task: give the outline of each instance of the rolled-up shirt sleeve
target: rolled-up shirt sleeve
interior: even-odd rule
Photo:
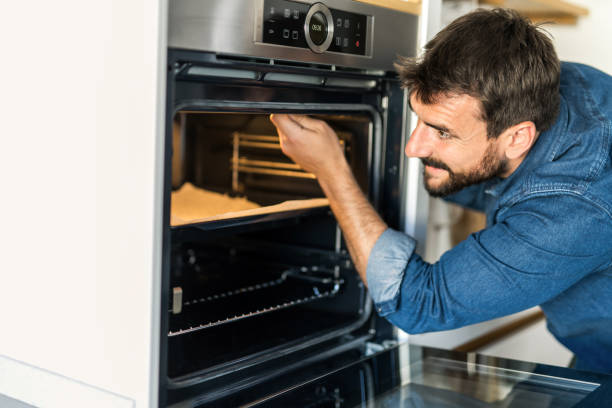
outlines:
[[[389,229],[380,236],[370,254],[366,274],[369,290],[378,313],[403,330],[413,333],[451,329],[517,312],[542,303],[558,295],[587,275],[609,264],[609,244],[612,240],[612,228],[610,217],[603,211],[594,211],[590,202],[567,195],[555,196],[524,201],[516,205],[502,216],[497,224],[472,235],[442,256],[437,263],[426,263],[414,252],[416,241],[406,234]],[[566,217],[572,210],[590,217]]]
[[[373,299],[379,314],[384,316],[396,310],[400,294],[400,286],[409,260],[414,252],[416,245],[416,241],[411,237],[407,235],[391,229],[387,229],[379,238],[376,242],[369,256],[366,274],[367,281],[370,294]]]

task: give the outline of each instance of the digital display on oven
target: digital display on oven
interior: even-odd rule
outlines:
[[[333,40],[328,51],[347,53],[361,55],[365,55],[365,49],[367,16],[331,9],[334,20],[334,33]]]
[[[263,16],[263,34],[262,38],[264,43],[275,44],[303,48],[310,48],[306,36],[310,36],[311,43],[318,45],[323,44],[331,32],[332,39],[325,51],[358,55],[365,55],[367,16],[329,8],[331,20],[324,14],[320,12],[313,13],[309,20],[309,27],[304,27],[311,5],[294,1],[280,0],[265,0]]]

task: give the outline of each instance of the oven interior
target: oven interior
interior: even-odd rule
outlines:
[[[341,238],[341,233],[315,177],[300,168],[282,153],[276,131],[269,119],[269,113],[207,112],[184,109],[175,113],[172,130],[171,191],[170,208],[171,247],[167,319],[168,378],[178,383],[195,376],[203,379],[248,367],[337,338],[366,325],[370,319],[370,304],[364,287],[353,268]],[[359,184],[367,195],[370,188],[373,122],[368,113],[314,113],[310,116],[325,120],[338,134],[342,147]]]

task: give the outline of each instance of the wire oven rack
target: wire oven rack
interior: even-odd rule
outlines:
[[[233,153],[230,162],[232,170],[232,189],[235,191],[240,191],[241,187],[239,183],[239,173],[246,173],[279,176],[284,177],[313,179],[317,178],[313,174],[306,172],[297,164],[283,160],[274,160],[252,159],[242,155],[244,149],[263,152],[268,151],[276,152],[282,159],[280,142],[278,136],[250,134],[239,132],[233,132],[232,139]]]
[[[256,316],[312,302],[321,299],[335,296],[340,290],[344,281],[338,278],[334,278],[334,272],[328,268],[310,267],[292,268],[284,271],[278,279],[264,282],[196,299],[189,300],[182,303],[181,313],[171,315],[169,337],[178,336]],[[203,322],[196,325],[192,322]]]
[[[291,161],[287,161],[287,158],[282,154],[280,141],[278,136],[274,135],[251,134],[242,132],[234,132],[232,135],[232,142],[233,152],[230,161],[232,172],[232,190],[241,192],[242,188],[239,181],[239,174],[255,174],[275,176],[299,179],[307,179],[316,180],[316,175],[305,171],[297,164]],[[264,154],[268,159],[252,159],[246,151],[257,154]],[[337,136],[350,139],[350,135],[346,132],[339,132]],[[339,142],[343,150],[345,150],[345,141],[341,138]]]

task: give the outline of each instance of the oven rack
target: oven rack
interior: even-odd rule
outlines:
[[[303,179],[316,180],[315,175],[302,169],[302,167],[292,161],[287,161],[287,157],[283,155],[280,140],[277,135],[257,134],[252,134],[238,131],[232,133],[232,156],[230,159],[230,165],[232,172],[232,190],[238,192],[242,191],[242,187],[239,181],[239,174],[255,174],[284,177],[298,179]],[[346,150],[346,144],[345,140],[349,140],[353,137],[349,133],[341,131],[337,133],[342,150]],[[268,157],[267,159],[254,159],[249,157],[245,150],[251,153],[258,153]],[[273,152],[273,159],[269,159],[270,152]]]
[[[182,302],[181,308],[187,306],[195,305],[201,303],[213,301],[248,292],[251,292],[281,284],[285,281],[285,277],[281,276],[281,277],[277,279],[259,283],[253,284],[248,286],[225,292],[210,295],[186,301]],[[167,312],[173,312],[175,308],[170,308]]]
[[[230,164],[232,171],[232,189],[237,192],[242,191],[243,187],[239,181],[239,174],[255,174],[276,176],[292,178],[317,179],[314,174],[306,172],[298,165],[292,162],[287,162],[282,154],[280,141],[278,135],[252,134],[241,132],[234,132],[232,135],[232,156],[230,160]],[[274,152],[274,159],[253,159],[244,155],[245,149],[255,152]]]
[[[345,281],[333,277],[333,271],[325,270],[320,274],[321,268],[306,268],[292,269],[283,272],[280,278],[226,292],[184,302],[182,312],[172,316],[168,337],[174,337],[260,315],[281,310],[295,306],[307,304],[320,299],[336,296]],[[205,322],[195,324],[191,322],[201,322]]]
[[[281,284],[286,280],[282,277],[281,278],[274,280],[252,285],[247,287],[241,288],[235,290],[200,298],[201,299],[195,299],[191,301],[186,301],[183,306],[189,306],[189,305],[203,302],[216,300],[222,298],[238,295],[247,292],[252,292],[257,290],[266,289],[266,288]]]

